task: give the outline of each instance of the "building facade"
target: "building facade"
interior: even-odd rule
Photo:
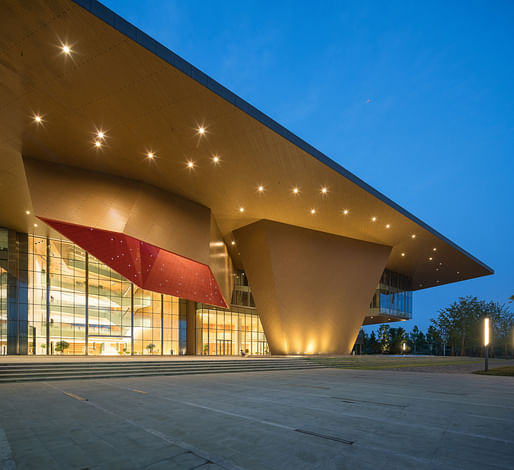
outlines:
[[[63,0],[24,2],[8,0],[0,5],[0,17],[8,19],[0,32],[0,279],[0,355],[182,355],[349,354],[362,325],[405,320],[412,317],[412,292],[494,273],[489,267],[190,64],[94,0]]]

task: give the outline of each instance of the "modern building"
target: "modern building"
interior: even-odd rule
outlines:
[[[362,325],[410,319],[413,291],[491,274],[489,267],[209,77],[94,0],[5,0],[0,3],[0,232],[0,354],[210,355],[261,354],[349,354]]]

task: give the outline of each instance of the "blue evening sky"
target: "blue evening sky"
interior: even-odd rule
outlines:
[[[414,320],[400,324],[410,330],[414,324],[426,329],[432,316],[460,296],[475,295],[482,299],[506,302],[514,288],[514,1],[423,2],[305,1],[239,1],[105,0],[104,4],[302,138],[496,270],[496,275],[420,291],[414,294]]]

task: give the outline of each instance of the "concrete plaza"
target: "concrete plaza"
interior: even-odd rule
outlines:
[[[0,386],[0,468],[36,469],[220,469],[371,469],[424,468],[501,469],[514,468],[514,379],[506,377],[372,370],[314,369],[310,370],[115,379],[62,381],[4,384]]]

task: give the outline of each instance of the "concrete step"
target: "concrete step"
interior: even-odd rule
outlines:
[[[274,359],[272,360],[256,360],[252,361],[240,360],[232,361],[220,360],[184,361],[150,362],[140,364],[128,363],[76,363],[58,364],[53,367],[48,364],[29,364],[30,367],[20,368],[0,367],[0,383],[35,381],[91,379],[96,378],[136,377],[151,376],[224,373],[291,370],[322,368],[324,366],[302,359]]]

